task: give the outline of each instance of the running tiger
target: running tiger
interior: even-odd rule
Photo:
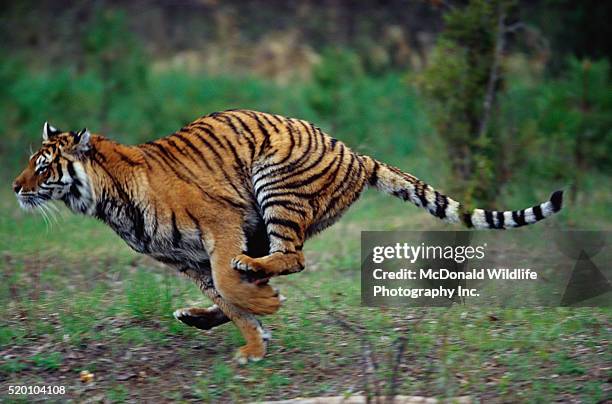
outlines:
[[[44,123],[42,148],[30,157],[27,167],[14,181],[13,189],[21,206],[26,209],[38,207],[52,200],[62,200],[72,211],[95,217],[109,225],[133,249],[171,266],[194,280],[215,305],[208,308],[185,308],[174,311],[175,317],[187,325],[207,329],[232,321],[242,333],[247,343],[236,352],[239,362],[262,359],[270,337],[255,316],[276,313],[283,298],[268,282],[271,277],[298,272],[304,270],[303,244],[308,238],[334,223],[369,185],[421,207],[442,220],[478,229],[506,229],[532,224],[561,210],[562,191],[554,192],[548,201],[521,211],[466,210],[464,206],[411,175],[365,155],[359,155],[309,122],[248,110],[232,110],[203,116],[168,137],[135,146],[123,145],[89,131],[65,132]]]

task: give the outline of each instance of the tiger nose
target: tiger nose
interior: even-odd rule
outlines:
[[[13,185],[13,189],[16,194],[19,193],[22,188],[23,187],[16,182],[14,182]]]

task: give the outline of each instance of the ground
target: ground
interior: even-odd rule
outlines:
[[[470,396],[477,400],[504,402],[528,401],[601,402],[610,398],[612,390],[612,356],[608,340],[612,326],[610,309],[592,308],[520,309],[474,308],[366,308],[360,306],[359,230],[422,229],[445,228],[425,213],[387,197],[368,194],[340,223],[306,244],[308,268],[301,273],[271,281],[289,298],[279,313],[262,319],[273,335],[268,355],[263,361],[241,367],[231,360],[234,350],[243,343],[238,330],[230,324],[208,331],[198,331],[174,320],[171,313],[178,307],[209,305],[194,284],[148,258],[133,253],[109,229],[94,220],[61,211],[57,221],[46,227],[40,216],[21,213],[10,195],[3,194],[0,224],[0,401],[31,402],[33,397],[8,395],[8,385],[64,385],[67,393],[54,399],[82,401],[246,401],[315,396],[350,395],[364,392],[364,340],[369,344],[378,367],[370,377],[379,381],[380,390],[387,391],[391,383],[399,336],[407,337],[397,379],[397,394],[437,397]],[[89,382],[80,381],[83,370],[94,375]]]

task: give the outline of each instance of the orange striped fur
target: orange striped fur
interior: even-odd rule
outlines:
[[[549,216],[561,208],[561,192],[554,193],[549,201],[521,211],[466,211],[464,207],[411,175],[366,156],[359,155],[309,122],[255,111],[233,110],[213,114],[200,118],[167,137],[136,146],[123,145],[87,131],[63,132],[45,123],[42,148],[32,156],[27,167],[17,178],[13,186],[21,205],[26,208],[41,206],[48,200],[62,200],[74,211],[96,217],[109,225],[135,250],[168,264],[194,279],[215,305],[208,309],[189,308],[177,310],[174,315],[185,323],[205,330],[232,320],[240,328],[248,343],[238,351],[239,361],[256,360],[264,356],[268,336],[254,315],[271,314],[280,309],[281,295],[267,283],[270,277],[298,272],[304,268],[303,244],[312,235],[334,223],[367,186],[372,186],[422,207],[438,218],[476,228],[507,228],[530,224]]]

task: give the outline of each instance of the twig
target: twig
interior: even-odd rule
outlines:
[[[364,368],[364,387],[366,400],[367,404],[371,402],[372,392],[376,403],[380,403],[381,396],[380,381],[376,374],[378,368],[378,364],[374,355],[371,343],[366,337],[366,332],[361,328],[346,321],[336,314],[334,310],[324,306],[317,299],[312,296],[301,287],[290,281],[285,281],[295,288],[307,298],[315,302],[318,307],[326,312],[341,327],[356,334],[361,339],[362,352]],[[373,391],[369,388],[373,384]]]
[[[381,398],[380,391],[380,384],[376,372],[378,366],[373,355],[370,343],[368,342],[366,338],[362,338],[361,340],[364,365],[364,387],[366,391],[366,402],[370,404],[372,396],[370,392],[370,384],[373,384],[373,395],[375,403],[379,403]]]
[[[390,386],[389,391],[387,395],[387,403],[392,404],[396,395],[398,380],[399,371],[404,352],[406,348],[407,342],[407,338],[404,336],[400,336],[397,341],[397,349],[395,361],[393,368]]]
[[[515,24],[509,25],[504,28],[505,33],[513,33],[521,29],[525,29],[526,27],[524,23],[520,22],[516,22]]]
[[[436,2],[442,5],[448,9],[452,11],[456,10],[455,9],[455,6],[448,1],[444,0],[439,0]]]
[[[505,46],[505,39],[506,29],[504,28],[505,20],[505,12],[499,11],[498,22],[496,44],[493,59],[493,61],[490,72],[483,106],[483,111],[478,134],[480,139],[484,136],[488,128],[490,114],[495,96],[495,87],[498,79],[500,62]]]

